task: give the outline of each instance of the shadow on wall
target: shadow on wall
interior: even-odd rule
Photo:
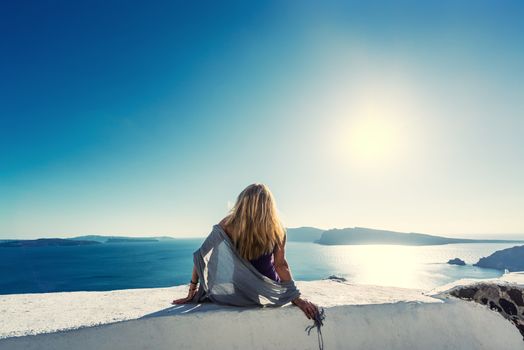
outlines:
[[[139,319],[158,317],[189,314],[199,313],[203,313],[211,311],[223,311],[240,312],[255,309],[261,309],[261,306],[244,307],[224,305],[208,302],[210,303],[203,303],[193,304],[195,303],[175,305],[162,310],[157,311],[143,316]]]

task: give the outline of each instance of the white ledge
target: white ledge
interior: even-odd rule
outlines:
[[[279,308],[249,308],[227,307],[211,304],[169,305],[172,299],[186,296],[187,285],[168,288],[142,289],[103,292],[81,292],[11,295],[0,296],[0,338],[0,349],[171,349],[231,348],[262,349],[318,349],[316,329],[308,336],[304,329],[311,323],[296,306],[289,305]],[[482,305],[457,299],[438,299],[421,290],[343,283],[327,280],[309,282],[297,281],[297,285],[305,297],[325,308],[326,319],[322,328],[325,349],[471,349],[524,349],[524,343],[517,329],[499,314]]]

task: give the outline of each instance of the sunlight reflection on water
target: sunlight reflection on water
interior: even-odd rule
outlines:
[[[500,276],[502,272],[497,270],[478,268],[471,265],[481,257],[489,255],[495,251],[513,246],[514,244],[455,244],[428,246],[368,245],[327,246],[308,243],[290,242],[286,254],[295,279],[312,280],[327,277],[332,274],[346,278],[353,283],[382,285],[413,288],[428,289],[462,278],[488,278]],[[463,259],[469,265],[463,266],[448,265],[446,261],[456,257]]]

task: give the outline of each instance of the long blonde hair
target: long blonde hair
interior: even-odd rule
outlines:
[[[255,183],[246,187],[238,196],[236,202],[223,222],[231,235],[231,238],[241,256],[249,260],[255,259],[264,254],[272,252],[276,245],[282,245],[286,231],[279,219],[274,197],[266,184]]]

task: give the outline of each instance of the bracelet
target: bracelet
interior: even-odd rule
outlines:
[[[197,282],[193,282],[191,279],[190,283],[196,285],[199,283]]]

